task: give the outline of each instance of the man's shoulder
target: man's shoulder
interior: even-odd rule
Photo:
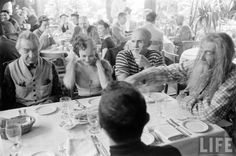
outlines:
[[[127,50],[122,50],[118,52],[117,57],[117,58],[122,57],[126,57],[127,59],[131,57],[132,55],[131,51]]]
[[[150,155],[156,155],[154,154],[158,155],[162,155],[175,156],[181,156],[180,152],[179,151],[179,150],[172,146],[161,146],[163,147],[155,146],[147,146],[147,151],[149,154]]]
[[[148,49],[147,52],[148,57],[149,56],[153,56],[162,57],[162,56],[161,52],[160,52],[156,50],[152,50]]]

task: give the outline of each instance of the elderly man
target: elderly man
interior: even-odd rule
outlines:
[[[126,37],[125,34],[125,25],[127,21],[126,13],[122,12],[118,14],[118,21],[113,24],[112,27],[112,35],[115,41],[117,46],[119,46],[123,43],[128,41],[130,38],[131,37]]]
[[[49,18],[47,16],[43,15],[41,16],[40,16],[38,20],[39,28],[33,31],[35,32],[32,33],[36,34],[36,35],[39,39],[40,43],[41,47],[40,45],[40,50],[41,50],[45,49],[54,44],[55,44],[55,40],[53,38],[49,29]]]
[[[151,11],[153,12],[149,12],[146,16],[146,23],[143,27],[147,29],[152,34],[151,41],[152,41],[150,46],[149,49],[153,50],[162,51],[163,47],[163,32],[162,32],[155,26],[156,16],[157,16],[155,12]]]
[[[28,31],[24,31],[19,37],[16,44],[16,48],[19,52],[21,54],[20,58],[7,65],[4,75],[3,90],[3,109],[7,109],[20,107],[33,105],[43,103],[47,103],[57,101],[59,95],[61,91],[57,73],[55,68],[53,64],[45,60],[39,56],[39,41],[37,37],[34,33]]]
[[[136,89],[131,85],[125,82],[120,81],[114,81],[109,83],[102,95],[99,105],[99,120],[102,130],[103,128],[110,140],[110,152],[111,156],[153,156],[157,155],[166,156],[181,156],[180,152],[175,148],[170,146],[165,146],[161,147],[157,146],[149,146],[142,143],[141,139],[142,132],[145,125],[149,120],[149,115],[147,112],[146,103],[144,98],[137,89]]]
[[[116,76],[118,80],[123,80],[130,76],[135,74],[146,68],[148,68],[152,66],[155,66],[164,65],[162,56],[158,51],[146,49],[148,48],[150,44],[151,34],[147,29],[143,28],[139,28],[134,31],[132,35],[131,40],[127,48],[127,50],[120,51],[117,55],[116,60],[115,70]]]
[[[217,123],[223,119],[229,120],[230,121],[232,117],[231,110],[232,112],[234,106],[236,95],[235,97],[236,89],[236,66],[232,62],[235,52],[234,48],[234,44],[232,40],[227,34],[221,33],[214,33],[208,35],[202,39],[200,48],[197,59],[193,61],[184,62],[180,64],[174,64],[169,66],[163,67],[150,68],[128,78],[127,81],[137,86],[147,86],[156,83],[160,84],[174,82],[187,83],[187,88],[183,92],[178,95],[177,99],[179,103],[183,108],[188,110],[201,120],[212,123]]]

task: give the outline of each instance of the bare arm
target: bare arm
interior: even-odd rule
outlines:
[[[165,83],[168,82],[168,83],[175,82],[186,82],[188,77],[189,71],[193,64],[193,62],[184,62],[180,64],[173,64],[169,66],[165,66],[153,67],[146,69],[141,72],[131,76],[124,80],[136,86],[149,85],[159,83],[160,85]]]
[[[65,87],[69,89],[73,89],[75,82],[75,72],[76,60],[73,58],[68,64],[66,68],[66,73],[63,80]]]
[[[96,62],[96,66],[98,70],[98,74],[100,82],[101,85],[103,89],[106,88],[106,87],[108,83],[108,82],[112,80],[112,69],[108,62],[103,60],[98,60]],[[103,61],[103,64],[102,62]]]

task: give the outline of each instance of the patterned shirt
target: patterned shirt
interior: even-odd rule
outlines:
[[[199,118],[201,120],[212,123],[216,123],[223,119],[227,120],[232,117],[233,109],[235,106],[236,96],[236,65],[233,65],[231,72],[227,76],[226,80],[220,85],[217,91],[216,91],[211,99],[208,97],[203,97],[199,100],[191,96],[179,97],[179,104],[187,109],[192,112],[192,114]],[[129,78],[127,81],[132,83],[135,85],[142,85],[143,83],[150,84],[154,83],[177,82],[186,82],[188,79],[194,65],[193,61],[189,61],[179,64],[173,64],[169,66],[163,66],[155,68],[150,68],[139,73]],[[183,96],[182,94],[178,96]]]
[[[122,50],[124,51],[120,51],[117,55],[116,60],[115,70],[116,76],[118,76],[125,73],[125,74],[129,75],[127,76],[133,75],[141,71],[144,68],[140,68],[136,62],[134,57],[131,51],[127,50]],[[152,66],[156,66],[164,65],[163,60],[163,59],[162,55],[158,52],[154,50],[148,50],[144,55],[149,61],[150,62]]]

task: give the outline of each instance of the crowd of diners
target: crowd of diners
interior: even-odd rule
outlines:
[[[125,26],[127,19],[127,8],[117,14],[117,19],[110,23],[100,20],[93,24],[89,24],[89,19],[76,13],[69,15],[63,13],[58,18],[58,26],[57,31],[61,34],[70,34],[73,54],[67,63],[63,79],[59,80],[57,69],[54,64],[47,59],[40,56],[40,51],[51,47],[56,44],[50,24],[50,20],[45,14],[38,17],[27,8],[17,8],[12,15],[6,10],[1,10],[0,35],[0,101],[0,110],[4,110],[57,102],[64,95],[62,85],[74,94],[73,99],[85,98],[102,95],[99,109],[100,125],[105,130],[112,141],[111,150],[111,155],[122,155],[129,152],[133,155],[151,155],[155,154],[172,155],[181,155],[174,147],[155,147],[147,146],[140,142],[140,138],[144,125],[148,122],[149,117],[146,111],[146,103],[140,91],[149,91],[162,92],[164,84],[173,83],[185,84],[186,88],[179,93],[176,98],[181,108],[185,109],[204,122],[217,124],[222,121],[228,122],[230,126],[223,127],[231,137],[235,136],[236,80],[236,65],[232,62],[235,56],[234,43],[229,35],[223,32],[205,34],[201,40],[197,57],[194,61],[186,61],[179,63],[166,63],[168,59],[163,55],[164,33],[155,25],[156,13],[152,11],[147,12],[145,16],[145,23],[141,26],[125,32]],[[190,27],[184,23],[184,16],[179,14],[176,18],[177,28],[173,42],[178,52],[181,48],[183,41],[194,39]]]

